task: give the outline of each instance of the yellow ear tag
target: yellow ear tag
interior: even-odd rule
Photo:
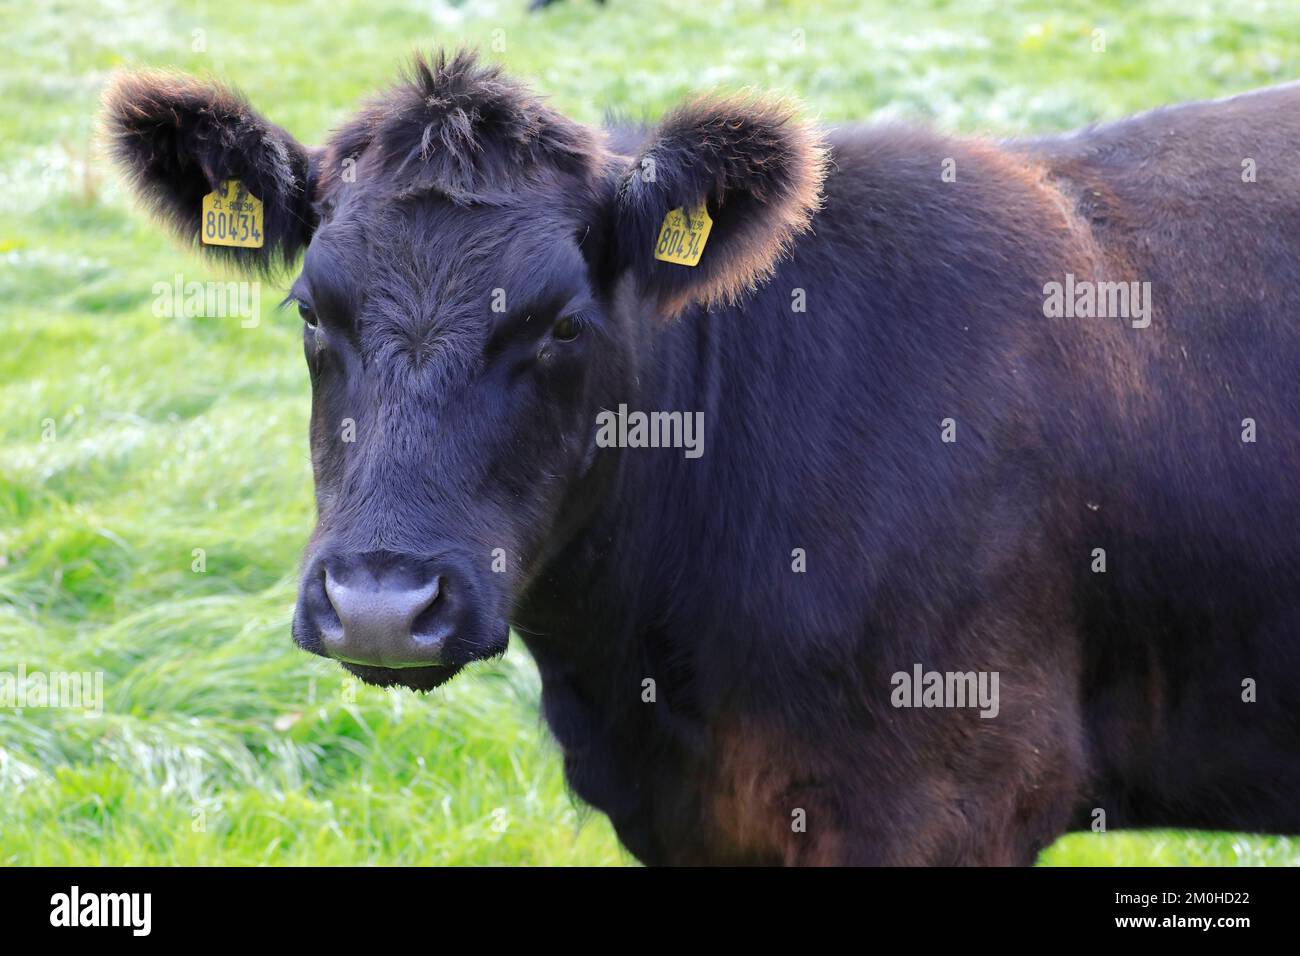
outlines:
[[[705,203],[701,202],[687,217],[684,207],[679,207],[668,212],[662,226],[655,249],[655,259],[676,264],[693,267],[699,263],[713,223],[707,212]]]
[[[208,194],[203,198],[200,234],[202,244],[247,248],[261,248],[263,244],[264,217],[262,201],[250,193],[239,180],[225,180],[217,191]]]

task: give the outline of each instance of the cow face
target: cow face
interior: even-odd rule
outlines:
[[[230,91],[168,74],[132,74],[119,78],[105,96],[105,128],[110,147],[140,195],[187,241],[197,241],[203,197],[226,180],[240,180],[265,208],[261,248],[202,247],[244,269],[266,271],[303,261],[288,298],[302,317],[304,352],[312,386],[311,444],[319,518],[304,563],[292,634],[301,647],[336,659],[365,681],[429,690],[470,662],[503,652],[512,611],[545,561],[595,508],[619,453],[596,447],[597,414],[632,395],[645,338],[688,306],[732,300],[762,278],[809,217],[819,197],[823,152],[785,107],[752,99],[700,100],[676,110],[635,156],[617,155],[598,132],[566,120],[518,85],[465,54],[417,61],[411,74],[316,149],[306,149]],[[699,262],[690,267],[656,259],[656,243],[670,209],[708,208],[713,223]]]

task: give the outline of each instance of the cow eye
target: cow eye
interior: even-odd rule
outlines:
[[[298,310],[301,317],[309,328],[316,328],[318,323],[316,315],[313,309],[305,303],[300,301],[298,304]]]
[[[572,316],[564,316],[557,321],[553,329],[553,337],[559,341],[572,341],[579,335],[580,325],[576,318]]]

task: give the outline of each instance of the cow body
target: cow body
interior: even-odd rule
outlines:
[[[1071,827],[1179,826],[1300,833],[1300,506],[1292,492],[1300,456],[1296,315],[1300,314],[1300,108],[1296,86],[1164,110],[1065,137],[997,144],[896,127],[812,130],[784,104],[746,97],[691,100],[641,136],[593,131],[562,117],[500,71],[462,54],[428,59],[316,149],[302,146],[228,90],[169,75],[127,75],[105,97],[109,141],[137,190],[185,240],[197,239],[202,196],[234,178],[265,204],[265,247],[207,250],[252,270],[305,259],[295,286],[313,392],[311,438],[319,517],[303,565],[293,638],[372,683],[429,690],[504,647],[508,622],[539,663],[545,712],[576,794],[608,814],[626,846],[646,863],[1025,863]],[[705,426],[699,455],[678,448],[604,447],[596,424],[614,408],[698,416]],[[714,225],[695,266],[655,258],[661,223],[704,205]],[[998,690],[991,706],[900,690],[912,674],[968,675]]]
[[[704,410],[709,444],[698,462],[667,452],[625,449],[589,523],[547,567],[516,622],[543,674],[545,714],[565,751],[567,772],[578,794],[610,814],[623,841],[644,861],[1024,863],[1069,827],[1090,825],[1101,808],[1108,826],[1180,826],[1300,833],[1300,507],[1292,488],[1299,461],[1295,315],[1300,314],[1300,178],[1288,157],[1300,92],[1286,88],[1222,102],[1166,110],[1074,136],[999,149],[894,129],[847,129],[834,134],[825,206],[773,279],[737,308],[689,312],[674,326],[646,334],[629,407]],[[889,705],[889,675],[918,663],[938,669],[999,671],[1003,711],[992,721],[959,711],[901,711]],[[1045,318],[1042,287],[1069,275],[1084,279],[1151,281],[1153,313],[1145,329],[1124,318]],[[1257,443],[1242,442],[1244,417],[1263,429]],[[792,549],[807,549],[807,573],[792,572]],[[938,181],[944,158],[955,157],[956,182]],[[1242,702],[1244,679],[1260,682],[1259,701]],[[940,420],[952,417],[958,440],[941,443]],[[807,290],[807,313],[791,311],[794,289]],[[1242,182],[1244,157],[1268,172]],[[644,679],[655,680],[657,701],[643,702]],[[1106,571],[1094,572],[1094,548],[1105,549]]]

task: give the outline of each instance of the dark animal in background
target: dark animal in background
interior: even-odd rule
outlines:
[[[544,710],[575,792],[610,816],[624,844],[646,863],[1024,864],[1071,827],[1171,826],[1300,833],[1300,392],[1300,165],[1300,87],[1166,109],[1064,137],[1001,145],[897,127],[817,129],[780,101],[750,96],[692,99],[648,131],[598,131],[560,116],[514,80],[466,53],[424,59],[317,148],[304,147],[229,90],[176,75],[123,74],[105,94],[106,135],[139,194],[186,240],[196,241],[203,197],[233,178],[265,205],[262,248],[207,248],[255,271],[304,261],[295,285],[313,394],[311,439],[318,507],[292,632],[298,643],[376,684],[432,689],[471,662],[502,653],[512,624],[541,668]],[[598,417],[617,408],[704,413],[703,455],[597,443]],[[713,225],[695,267],[656,259],[665,217],[704,204]],[[979,709],[903,683],[929,674],[997,676],[997,706]],[[1132,290],[1128,315],[1102,317],[1077,289]]]
[[[560,0],[530,0],[528,7],[529,12],[535,12],[556,4]],[[597,4],[604,6],[607,0],[594,0]]]

